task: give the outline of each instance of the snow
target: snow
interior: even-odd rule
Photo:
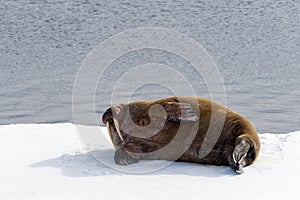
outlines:
[[[113,162],[113,148],[109,142],[103,140],[103,146],[92,154],[89,153],[86,147],[82,145],[82,139],[78,134],[78,127],[72,124],[17,124],[0,126],[0,199],[85,199],[140,199],[232,199],[281,199],[285,198],[296,199],[300,196],[298,188],[300,184],[300,174],[298,169],[300,165],[300,131],[286,134],[274,134],[268,133],[260,134],[262,149],[260,156],[255,164],[245,169],[244,174],[237,175],[228,167],[211,166],[189,163],[173,163],[165,161],[143,161],[120,169]],[[107,138],[106,128],[78,126],[81,128],[99,130],[99,138]],[[166,166],[155,171],[142,173],[144,169],[153,169],[157,166]],[[100,161],[95,159],[95,154]],[[135,171],[140,173],[132,173]]]

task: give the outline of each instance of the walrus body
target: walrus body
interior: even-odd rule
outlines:
[[[229,166],[238,173],[242,172],[243,167],[252,164],[257,157],[260,149],[260,143],[258,135],[255,128],[247,119],[222,105],[208,99],[192,97],[173,97],[154,101],[139,101],[121,104],[112,107],[106,110],[102,118],[103,122],[106,123],[112,142],[116,148],[115,157],[114,157],[116,164],[125,165],[136,162],[142,159],[160,159],[177,161],[194,162],[204,164]]]

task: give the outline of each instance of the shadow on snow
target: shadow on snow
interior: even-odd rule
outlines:
[[[70,177],[104,176],[105,175],[176,175],[200,176],[207,177],[211,177],[234,176],[235,174],[229,167],[223,166],[217,166],[203,165],[195,163],[178,162],[174,162],[159,160],[147,160],[149,161],[142,160],[137,163],[125,166],[119,166],[114,163],[113,157],[114,153],[114,149],[107,149],[103,150],[99,150],[91,151],[84,153],[80,152],[71,154],[66,154],[59,157],[45,160],[32,164],[31,167],[48,167],[57,168],[61,170],[62,175]]]

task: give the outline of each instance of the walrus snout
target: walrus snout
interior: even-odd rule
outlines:
[[[114,118],[120,118],[121,113],[122,111],[122,107],[119,105],[115,105],[117,106],[113,106],[107,109],[104,113],[102,117],[102,122],[105,124],[107,124],[107,122],[112,123]]]

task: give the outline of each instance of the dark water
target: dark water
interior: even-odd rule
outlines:
[[[169,28],[183,33],[199,42],[210,54],[217,65],[223,77],[227,96],[227,105],[250,119],[260,132],[268,132],[283,133],[300,129],[300,1],[244,1],[240,0],[230,1],[169,1],[125,1],[119,2],[106,0],[98,1],[68,1],[64,0],[44,1],[21,1],[1,1],[0,6],[0,67],[1,71],[0,78],[0,124],[73,122],[72,107],[72,90],[76,74],[82,62],[91,50],[104,40],[117,33],[130,29],[142,27],[158,27]],[[197,78],[186,62],[178,57],[156,50],[144,50],[122,57],[112,64],[112,69],[122,69],[124,71],[131,66],[152,62],[156,62],[178,67],[179,71],[192,79]],[[154,99],[172,95],[168,89],[157,85],[148,85],[137,90],[132,99]],[[107,99],[101,99],[101,92],[109,95],[109,91],[103,91],[100,84],[97,94],[97,113],[101,114],[110,103]],[[199,85],[196,89],[199,96],[210,97],[205,85],[200,77]],[[120,70],[113,70],[112,77],[120,75]],[[105,84],[114,84],[113,79]]]

